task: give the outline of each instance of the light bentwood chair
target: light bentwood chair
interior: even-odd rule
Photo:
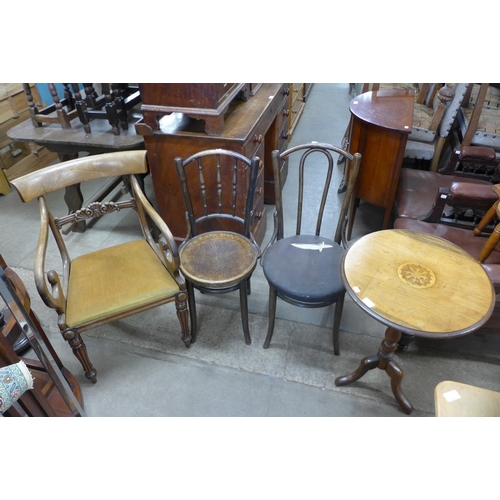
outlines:
[[[333,325],[333,340],[334,354],[339,355],[339,330],[345,294],[345,290],[341,277],[341,260],[344,254],[344,248],[341,244],[347,245],[344,236],[350,199],[353,193],[361,161],[361,155],[357,153],[353,155],[342,149],[328,144],[314,142],[293,147],[281,153],[276,150],[272,152],[276,196],[275,229],[270,241],[263,252],[261,261],[264,274],[270,286],[269,299],[269,323],[267,336],[264,343],[264,349],[269,347],[274,329],[277,297],[293,305],[309,308],[323,307],[336,303]],[[334,162],[333,155],[338,155],[345,158],[348,169],[348,184],[336,226],[330,222],[328,226],[328,233],[334,234],[333,240],[320,234],[327,197],[331,184]],[[300,159],[298,167],[299,183],[295,235],[284,237],[285,228],[283,199],[281,189],[281,164],[295,154]],[[303,221],[317,209],[314,217],[315,227],[303,230]],[[308,202],[304,201],[304,192],[308,193]]]
[[[67,340],[84,369],[86,377],[96,383],[96,371],[89,358],[86,347],[80,334],[89,329],[174,301],[185,345],[189,346],[191,341],[188,322],[187,297],[185,283],[179,271],[178,251],[170,230],[154,209],[144,194],[134,174],[145,174],[148,170],[145,151],[109,153],[81,158],[54,165],[19,178],[12,182],[24,203],[38,198],[41,216],[41,230],[35,256],[34,273],[37,290],[47,306],[56,310],[58,317],[58,325],[63,336]],[[83,220],[118,212],[125,209],[134,209],[139,217],[138,237],[126,242],[88,252],[71,259],[61,232],[64,226]],[[68,215],[56,218],[51,212],[45,195],[75,184],[113,176],[123,176],[129,180],[132,198],[128,200],[95,202],[84,208]],[[50,233],[56,241],[62,263],[62,277],[54,270],[46,271],[46,257],[52,258],[47,249],[52,249]],[[152,235],[154,226],[160,234],[156,242]],[[82,239],[90,232],[96,228],[83,232]],[[80,244],[78,249],[86,248]]]
[[[185,203],[188,233],[179,250],[181,271],[186,279],[190,313],[192,341],[195,341],[198,329],[194,288],[206,293],[223,293],[239,290],[241,314],[246,345],[251,343],[248,321],[247,295],[250,289],[250,279],[260,254],[260,249],[253,236],[251,226],[254,215],[254,201],[259,169],[262,164],[258,157],[249,159],[238,153],[221,149],[213,149],[199,152],[185,159],[177,157],[175,161]]]

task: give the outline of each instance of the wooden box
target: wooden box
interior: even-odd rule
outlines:
[[[237,98],[244,100],[248,99],[249,85],[244,83],[147,83],[149,84],[139,84],[143,104],[141,108],[146,123],[154,129],[158,128],[158,117],[171,113],[182,113],[192,118],[206,121],[204,131],[209,135],[220,135],[224,128],[224,115],[232,101]]]

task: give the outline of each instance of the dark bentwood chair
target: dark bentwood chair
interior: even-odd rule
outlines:
[[[357,153],[353,155],[342,149],[328,144],[312,142],[290,148],[282,153],[276,150],[272,152],[276,197],[275,226],[273,236],[263,252],[262,263],[264,274],[270,286],[269,305],[269,327],[263,348],[268,348],[272,338],[275,321],[277,297],[293,305],[310,308],[323,307],[336,303],[333,325],[333,345],[335,354],[339,355],[339,329],[345,294],[345,290],[340,273],[340,267],[346,241],[344,236],[350,199],[353,193],[361,161],[361,155]],[[298,167],[299,183],[295,234],[285,238],[284,212],[280,173],[280,164],[294,154],[301,155]],[[348,184],[339,215],[336,228],[331,222],[328,226],[328,233],[334,234],[333,240],[320,235],[327,197],[330,189],[334,163],[333,154],[345,157],[348,169]],[[302,230],[304,216],[303,208],[307,207],[307,215],[311,214],[312,206],[318,206],[315,222],[316,226],[312,231]],[[307,165],[307,183],[311,189],[304,189],[306,182],[306,163]],[[305,190],[309,195],[307,204],[304,200]],[[322,190],[317,189],[322,185]]]

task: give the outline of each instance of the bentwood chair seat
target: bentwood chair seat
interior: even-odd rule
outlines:
[[[353,155],[342,149],[328,144],[313,142],[293,147],[281,153],[277,150],[272,152],[273,166],[275,181],[276,211],[274,215],[275,227],[270,241],[264,250],[261,261],[264,274],[269,284],[269,326],[263,348],[268,348],[272,339],[275,321],[277,297],[296,306],[311,308],[328,306],[336,303],[333,324],[333,346],[334,354],[339,355],[339,330],[345,294],[345,289],[341,277],[341,261],[345,251],[342,244],[347,245],[344,235],[349,204],[356,182],[362,156],[357,153]],[[335,154],[345,158],[348,169],[348,183],[336,224],[328,221],[327,232],[333,237],[329,239],[320,232],[326,208],[326,203],[331,183]],[[281,171],[281,163],[288,160],[290,173],[296,168],[299,180],[298,197],[293,206],[296,210],[295,224],[295,234],[285,237],[285,210],[282,192]],[[293,164],[291,160],[297,160],[297,165]]]
[[[56,310],[58,317],[58,325],[63,336],[67,340],[84,369],[86,377],[95,383],[97,373],[90,360],[81,333],[92,328],[133,315],[170,302],[175,302],[183,342],[189,347],[190,341],[186,286],[179,269],[178,249],[169,228],[156,212],[143,192],[136,176],[146,174],[148,169],[145,151],[129,151],[90,156],[53,165],[16,179],[12,183],[25,203],[38,198],[41,216],[40,236],[35,256],[34,273],[37,290],[47,306]],[[129,182],[131,199],[121,201],[111,200],[92,203],[78,211],[57,218],[52,214],[46,195],[63,190],[67,186],[89,182],[119,175]],[[99,246],[89,244],[87,252],[84,242],[86,236],[97,228],[87,229],[81,236],[82,240],[71,252],[78,255],[71,259],[62,231],[64,227],[89,218],[108,216],[132,208],[138,219],[134,229],[127,224],[128,231],[132,230],[130,240],[121,241],[119,232],[109,232]],[[62,264],[62,274],[46,267],[46,260],[54,261],[52,254],[56,247]],[[49,245],[51,233],[56,245]],[[152,234],[160,234],[156,240]]]
[[[185,277],[196,286],[217,289],[227,289],[237,285],[251,274],[255,268],[258,256],[258,251],[255,245],[247,238],[239,234],[227,231],[217,231],[199,235],[194,237],[180,249],[181,269]]]

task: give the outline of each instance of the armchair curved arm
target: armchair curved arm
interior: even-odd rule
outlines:
[[[58,314],[63,314],[66,309],[66,298],[63,286],[57,272],[53,270],[47,271],[47,278],[51,287],[49,291],[45,277],[45,259],[48,243],[49,229],[52,229],[52,233],[56,238],[63,262],[63,268],[65,272],[69,269],[69,260],[64,243],[60,237],[59,233],[55,227],[55,223],[49,213],[44,198],[40,196],[39,201],[41,217],[40,234],[35,254],[34,273],[34,277],[37,290],[44,303],[49,307],[55,309]]]
[[[152,248],[173,276],[177,275],[179,271],[179,254],[177,245],[173,236],[169,228],[165,222],[156,211],[144,194],[135,176],[131,175],[130,178],[133,191],[137,204],[137,208],[139,215],[144,236]],[[148,224],[145,217],[145,212],[160,232],[159,245],[156,244],[148,228]]]

